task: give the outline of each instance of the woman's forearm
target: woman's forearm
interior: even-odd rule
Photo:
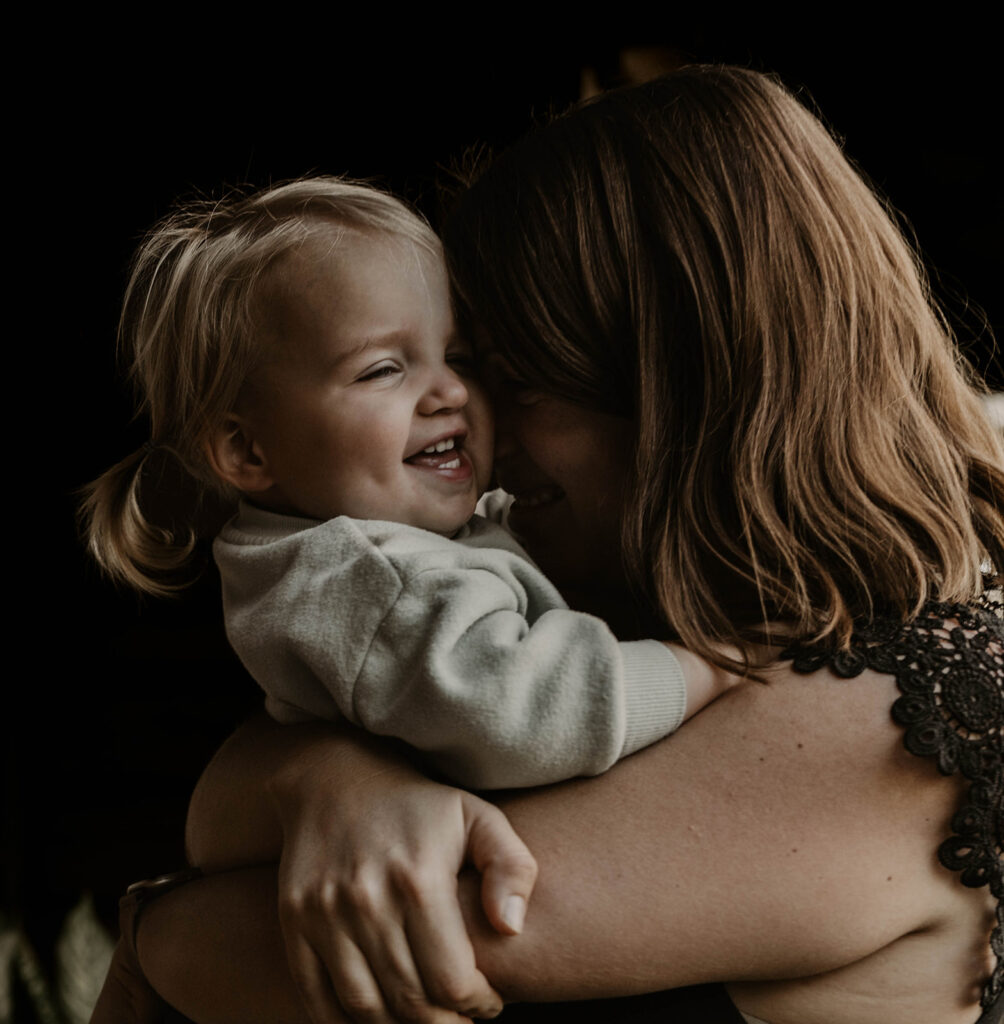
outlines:
[[[198,782],[190,804],[186,830],[186,848],[190,863],[209,873],[245,866],[278,862],[284,846],[280,807],[292,808],[298,801],[351,785],[390,768],[410,771],[388,745],[381,745],[351,727],[321,722],[294,726],[278,725],[262,713],[245,722],[220,748]]]
[[[144,911],[138,937],[138,953],[146,977],[164,999],[197,1024],[309,1024],[309,1019],[288,968],[277,908],[276,873],[273,867],[238,869],[188,883],[151,903]]]
[[[268,769],[272,729],[267,720],[256,716],[243,725],[225,741],[199,779],[190,802],[186,826],[186,851],[190,863],[207,871],[223,870],[241,865],[277,861],[281,850],[281,829],[267,791]],[[253,747],[256,757],[248,756]]]
[[[932,913],[925,904],[929,853],[938,829],[954,805],[955,794],[905,750],[888,713],[895,685],[886,677],[843,680],[839,686],[784,673],[769,685],[743,684],[716,701],[675,736],[626,760],[604,777],[510,796],[500,805],[540,862],[540,876],[521,935],[507,938],[488,926],[478,904],[476,879],[463,879],[461,887],[478,966],[507,1000],[546,1000],[619,995],[717,980],[802,977],[819,974],[857,961],[922,926]],[[341,818],[364,832],[362,849],[388,850],[375,809],[387,805],[382,818],[397,829],[418,790],[363,745],[361,750],[321,729],[313,740],[296,739],[296,763],[318,758],[325,774],[349,777],[347,793],[329,805],[329,837],[319,846],[300,829],[298,846],[320,850],[318,863],[331,863],[330,846],[342,840]],[[290,769],[285,727],[254,742],[254,765],[235,772],[228,761],[245,737],[239,736],[208,773],[193,812],[193,857],[213,860],[228,842],[208,842],[219,823],[198,824],[201,813],[212,813],[213,791],[221,779],[262,790],[241,795],[242,813],[265,819],[248,841],[263,857],[281,836],[271,816],[268,777],[309,778],[302,765]],[[265,920],[247,914],[241,887],[253,906],[263,905],[250,876],[241,871],[225,883],[210,878],[202,893],[207,908],[178,914],[174,942],[215,905],[214,928],[236,920],[241,942],[248,942],[247,920],[263,920],[262,945],[277,946]],[[192,977],[180,961],[172,978],[158,978],[166,997],[191,995]],[[283,991],[291,982],[281,961],[252,982]],[[170,937],[144,922],[139,945],[171,943]],[[374,784],[355,786],[347,769],[360,757]],[[435,803],[454,791],[431,784]],[[183,889],[164,898],[180,905],[186,898]],[[315,927],[319,946],[330,927]],[[230,1020],[204,1012],[198,1021]],[[325,963],[337,970],[337,958],[328,954]]]

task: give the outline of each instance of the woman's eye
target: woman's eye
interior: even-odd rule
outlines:
[[[400,368],[393,364],[381,364],[366,371],[357,378],[357,382],[366,382],[389,378],[400,372]]]
[[[476,365],[475,360],[472,354],[467,352],[446,353],[446,364],[459,373],[465,375],[470,376],[474,374],[476,370]]]
[[[512,381],[508,386],[509,395],[514,403],[521,406],[528,406],[536,404],[544,397],[544,393],[533,388],[525,382],[521,381]]]
[[[493,391],[497,399],[524,406],[536,404],[545,395],[538,388],[521,377],[513,368],[506,359],[496,352],[490,352],[482,365],[488,387]]]
[[[543,393],[528,382],[509,373],[505,374],[496,376],[495,381],[498,393],[504,399],[517,405],[526,406],[535,404],[543,398]]]

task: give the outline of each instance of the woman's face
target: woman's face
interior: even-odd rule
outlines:
[[[629,469],[633,458],[634,430],[631,420],[596,411],[555,396],[528,389],[507,379],[504,369],[494,366],[488,375],[497,413],[495,470],[499,486],[515,496],[509,525],[544,572],[575,602],[574,593],[597,590],[622,592],[627,587],[621,560],[621,517]]]

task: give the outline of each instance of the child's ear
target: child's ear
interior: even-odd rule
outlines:
[[[259,493],[273,486],[275,482],[269,471],[267,460],[246,418],[231,413],[205,442],[205,452],[212,470],[223,480],[245,493]]]

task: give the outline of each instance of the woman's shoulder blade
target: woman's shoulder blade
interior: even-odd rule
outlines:
[[[844,675],[821,662],[808,674],[781,660],[765,672],[766,682],[744,682],[699,713],[679,733],[625,760],[604,777],[516,797],[505,805],[517,829],[537,855],[542,869],[533,908],[546,920],[553,912],[566,926],[548,939],[569,964],[603,962],[610,968],[584,980],[569,966],[573,981],[539,974],[533,954],[521,962],[511,984],[527,998],[564,998],[587,982],[600,991],[629,977],[639,984],[680,985],[734,979],[738,963],[751,984],[768,984],[771,978],[819,979],[783,993],[784,1004],[810,990],[839,1006],[853,989],[864,1005],[876,977],[904,978],[902,991],[884,990],[887,998],[939,1005],[959,979],[950,956],[960,946],[970,950],[986,904],[937,864],[934,853],[963,795],[963,778],[942,778],[932,761],[908,753],[889,710],[901,694],[894,676],[866,666]],[[591,914],[580,917],[575,892],[598,890]],[[933,960],[946,965],[936,971],[916,968]],[[655,889],[641,880],[663,879]],[[756,1013],[759,1003],[738,1004]],[[602,844],[587,838],[601,830]]]
[[[811,672],[825,667],[850,679],[867,669],[887,673],[895,678],[898,694],[891,706],[891,719],[901,728],[903,746],[911,755],[932,760],[943,777],[958,774],[966,781],[966,792],[951,817],[950,832],[937,846],[938,861],[970,888],[988,887],[997,901],[997,924],[990,941],[998,963],[982,997],[985,1008],[1004,994],[1004,742],[1004,611],[998,591],[971,605],[931,602],[909,623],[878,621],[856,630],[849,650],[836,652],[821,646],[787,650],[794,672]]]
[[[912,930],[927,927],[940,909],[917,898],[933,834],[924,819],[944,816],[957,794],[944,792],[937,775],[903,751],[888,709],[897,692],[890,677],[871,672],[841,682],[825,671],[805,678],[778,664],[766,683],[744,682],[698,714],[677,734],[623,761],[605,776],[511,799],[504,807],[541,862],[541,883],[535,901],[548,899],[549,863],[563,877],[555,892],[564,916],[576,916],[561,894],[575,885],[590,886],[605,878],[603,902],[610,934],[618,934],[620,923],[665,916],[665,935],[628,930],[618,947],[639,972],[646,949],[661,951],[651,970],[665,985],[666,957],[674,957],[676,985],[708,981],[708,956],[725,967],[735,956],[746,957],[751,976],[816,973],[854,962]],[[580,862],[575,853],[593,828],[602,830],[605,842]],[[639,874],[668,880],[657,895],[632,877]],[[762,942],[763,929],[773,936],[771,944]],[[708,927],[709,913],[721,926]]]

